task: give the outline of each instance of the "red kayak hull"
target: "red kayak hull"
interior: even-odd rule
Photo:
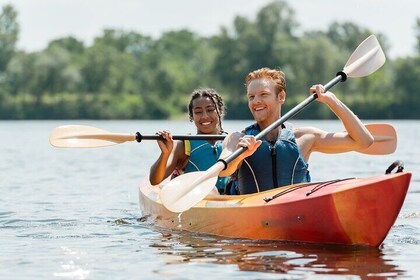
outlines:
[[[208,196],[192,208],[180,214],[171,212],[164,207],[159,199],[159,187],[150,185],[147,179],[142,182],[139,189],[140,207],[143,215],[151,215],[155,220],[155,224],[161,227],[215,235],[233,238],[319,243],[379,246],[385,238],[397,218],[407,193],[412,173],[406,172],[393,174],[359,179],[349,179],[326,182],[293,185],[277,189],[249,195],[231,196]],[[269,201],[263,199],[272,197]]]

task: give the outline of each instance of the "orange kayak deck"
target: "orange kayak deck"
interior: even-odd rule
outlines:
[[[246,195],[231,195],[209,196],[187,211],[180,214],[171,212],[164,207],[159,199],[160,186],[151,186],[147,178],[140,184],[139,191],[140,208],[143,215],[149,215],[153,217],[155,225],[166,228],[195,232],[234,238],[319,243],[379,246],[383,241],[397,218],[407,193],[412,174],[409,171],[373,177],[336,180],[325,182],[298,184],[258,193]]]

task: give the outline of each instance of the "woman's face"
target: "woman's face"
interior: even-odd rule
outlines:
[[[193,121],[197,128],[197,133],[202,134],[220,134],[219,121],[219,117],[217,113],[216,106],[209,97],[200,97],[193,100],[192,105]]]

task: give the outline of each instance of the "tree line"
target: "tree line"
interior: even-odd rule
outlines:
[[[0,119],[154,119],[185,118],[186,108],[190,94],[195,88],[212,87],[222,94],[227,106],[227,119],[251,119],[247,104],[244,83],[245,74],[264,66],[281,69],[286,73],[287,85],[286,112],[307,97],[309,86],[316,83],[326,83],[342,68],[358,44],[372,33],[369,29],[357,25],[351,22],[334,22],[324,31],[301,31],[293,10],[286,0],[276,0],[260,9],[252,19],[237,15],[230,26],[223,26],[216,35],[205,37],[185,29],[166,32],[156,39],[133,31],[106,29],[90,46],[71,36],[51,41],[44,50],[36,52],[24,52],[16,48],[19,32],[18,14],[12,5],[3,6],[0,16]],[[388,59],[385,65],[371,76],[344,83],[332,90],[360,117],[367,119],[419,119],[420,114],[416,107],[420,102],[420,96],[417,92],[420,85],[420,17],[414,24],[413,33],[417,40],[416,50],[413,56]],[[333,118],[332,113],[324,106],[310,106],[296,117],[324,119]],[[386,54],[389,49],[388,39],[382,34],[376,34]]]

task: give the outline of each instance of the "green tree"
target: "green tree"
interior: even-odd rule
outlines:
[[[72,67],[69,52],[61,47],[54,47],[45,50],[38,55],[35,64],[36,73],[34,77],[37,77],[37,87],[46,93],[55,93],[67,91],[73,91],[77,88],[77,84],[81,81],[80,72]]]
[[[295,61],[292,57],[297,53],[296,43],[297,39],[295,35],[298,25],[294,18],[294,11],[286,2],[277,0],[271,3],[262,8],[257,14],[255,21],[251,21],[244,17],[237,16],[234,21],[232,29],[222,28],[220,35],[212,37],[213,44],[217,50],[213,72],[217,77],[225,86],[231,94],[227,99],[231,112],[229,116],[235,118],[249,118],[251,115],[242,108],[246,108],[246,98],[243,87],[245,75],[250,71],[262,67],[279,67],[284,70],[291,68],[290,64]]]
[[[416,41],[416,46],[417,54],[420,55],[420,18],[417,18],[416,21],[415,32],[416,40],[417,42]]]
[[[330,24],[326,34],[337,47],[342,51],[346,51],[347,52],[352,53],[355,48],[359,45],[361,41],[369,36],[369,35],[373,33],[369,30],[361,27],[351,22],[344,22],[342,23],[338,22],[334,22]],[[386,43],[381,41],[381,46]]]
[[[18,39],[19,31],[19,25],[17,21],[17,13],[11,5],[4,6],[0,15],[0,72],[3,72],[6,68],[15,51],[15,46]]]
[[[297,29],[298,25],[294,17],[296,12],[288,5],[286,1],[282,1],[278,0],[271,3],[264,7],[258,12],[255,25],[257,31],[254,38],[251,38],[249,48],[248,56],[251,61],[250,66],[252,68],[259,68],[263,66],[267,66],[272,67],[287,64],[289,54],[284,52],[279,55],[278,52],[278,45],[292,40]],[[273,61],[274,57],[278,58]],[[275,57],[275,51],[277,55]]]
[[[105,30],[103,36],[96,38],[94,44],[85,51],[84,62],[82,68],[82,73],[84,80],[84,89],[88,92],[107,92],[115,94],[120,94],[124,92],[129,93],[134,93],[138,91],[137,86],[138,86],[139,74],[137,64],[143,59],[144,53],[151,49],[151,39],[132,32],[127,32],[116,30]]]
[[[394,118],[411,118],[420,119],[420,114],[418,108],[420,101],[420,97],[417,92],[420,87],[420,55],[416,55],[415,57],[402,58],[398,59],[395,63],[395,69],[394,73],[395,77],[395,85],[396,89],[394,93],[395,97],[395,106],[393,106]]]
[[[211,82],[210,74],[213,57],[213,53],[211,48],[206,41],[189,31],[185,30],[166,32],[156,41],[153,47],[147,55],[144,55],[142,61],[138,63],[143,67],[137,71],[140,79],[147,77],[148,82],[144,82],[139,90],[140,94],[150,106],[148,106],[149,116],[164,117],[170,115],[176,116],[185,113],[188,99],[190,94],[194,88],[201,87],[215,87]],[[165,104],[162,104],[162,100],[165,100]]]
[[[190,92],[197,87],[214,87],[223,95],[228,107],[228,119],[248,119],[252,118],[247,108],[244,81],[245,76],[248,72],[264,66],[281,69],[286,73],[287,85],[287,98],[283,111],[287,111],[308,96],[309,85],[328,82],[337,71],[341,70],[349,56],[363,39],[372,33],[368,29],[350,22],[336,22],[330,25],[326,31],[316,30],[305,32],[299,29],[293,11],[285,0],[275,0],[258,11],[254,19],[236,15],[231,26],[223,27],[217,35],[206,38],[185,29],[166,32],[156,39],[131,31],[107,29],[89,46],[71,36],[57,39],[50,42],[47,48],[39,52],[16,51],[15,46],[19,32],[17,14],[11,6],[5,6],[0,16],[0,118],[93,118],[116,119],[121,118],[162,119],[184,117]],[[367,77],[342,84],[332,90],[362,118],[420,118],[416,107],[420,102],[416,92],[419,87],[420,66],[420,19],[416,19],[415,31],[417,42],[415,56],[388,59],[387,63],[375,73]],[[335,118],[326,106],[311,106],[295,117],[304,118]],[[376,34],[386,53],[388,48],[387,38],[380,34]]]
[[[393,77],[394,77],[395,91],[394,93],[396,106],[393,106],[394,117],[399,118],[413,118],[420,119],[420,114],[418,108],[420,101],[420,97],[417,93],[420,86],[420,79],[419,81],[420,73],[420,18],[417,18],[414,30],[417,41],[416,50],[417,52],[412,57],[400,58],[395,61],[395,69]]]
[[[117,61],[118,51],[111,47],[100,43],[96,43],[87,49],[85,55],[83,64],[81,70],[82,75],[83,79],[83,90],[89,92],[99,92],[104,90],[107,81],[110,77],[112,64]]]
[[[85,48],[84,43],[71,36],[63,38],[52,40],[48,45],[48,49],[56,47],[60,47],[68,51],[69,53],[74,54],[81,54],[84,52]]]

